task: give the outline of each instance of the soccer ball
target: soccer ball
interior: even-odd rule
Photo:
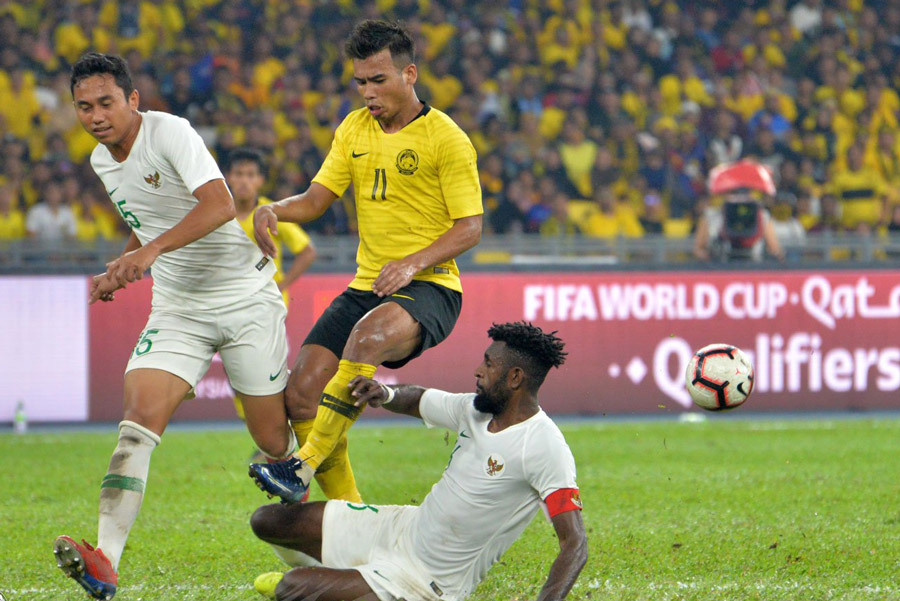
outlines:
[[[703,409],[714,411],[732,409],[744,403],[752,392],[754,379],[753,368],[749,360],[743,352],[735,346],[719,343],[706,346],[697,351],[689,361],[685,376],[686,387],[694,403]]]

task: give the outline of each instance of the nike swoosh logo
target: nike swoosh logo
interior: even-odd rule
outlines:
[[[404,298],[413,301],[415,301],[416,300],[412,297],[406,295],[398,294],[395,293],[390,296],[395,297]]]
[[[273,375],[270,375],[269,378],[270,381],[275,381],[283,370],[283,368],[281,369]]]
[[[118,187],[110,191],[108,191],[108,195],[111,197],[118,188]]]
[[[351,154],[352,158],[358,158],[365,155],[369,154],[369,152],[357,153],[354,150]]]
[[[460,437],[465,438],[471,438],[465,432],[465,430],[464,430],[459,433],[459,435]]]

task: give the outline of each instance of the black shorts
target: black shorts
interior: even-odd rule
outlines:
[[[303,343],[324,346],[340,358],[353,327],[370,310],[386,302],[396,302],[419,323],[422,330],[420,344],[410,355],[401,360],[384,362],[384,366],[394,369],[401,367],[427,350],[443,341],[451,333],[461,311],[462,299],[461,293],[431,282],[413,280],[410,284],[388,297],[379,297],[373,292],[349,288],[335,298],[316,322]]]

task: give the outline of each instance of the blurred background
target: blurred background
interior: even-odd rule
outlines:
[[[7,384],[0,419],[10,419],[20,398],[47,397],[48,408],[77,395],[71,419],[113,418],[121,369],[147,313],[137,300],[132,315],[123,309],[131,300],[89,310],[81,304],[87,279],[121,251],[127,232],[87,162],[95,141],[81,128],[71,107],[68,67],[86,50],[120,53],[131,67],[143,110],[163,110],[188,118],[220,162],[238,145],[261,149],[269,166],[264,195],[276,200],[305,190],[328,151],[334,129],[348,112],[362,106],[341,53],[343,40],[357,19],[400,18],[417,40],[420,97],[448,114],[468,133],[478,152],[485,211],[484,241],[460,260],[464,273],[473,273],[460,329],[442,349],[465,354],[493,320],[526,318],[571,333],[589,359],[573,366],[583,398],[566,412],[649,411],[669,403],[686,408],[676,383],[686,350],[721,340],[745,347],[766,367],[758,408],[895,406],[900,377],[900,295],[896,272],[900,241],[900,2],[892,0],[691,0],[521,0],[475,3],[458,0],[308,0],[75,0],[0,1],[0,339],[0,377]],[[345,284],[356,254],[355,214],[350,194],[308,226],[320,258],[293,289],[294,349],[321,305]],[[724,196],[709,193],[708,176],[715,166],[746,159],[766,167],[777,191],[748,193],[780,244],[738,261],[720,246],[739,246]],[[407,375],[432,377],[440,356]],[[657,357],[666,338],[685,341],[683,347]],[[60,381],[59,391],[47,392],[48,365]],[[446,385],[471,386],[468,371]],[[110,390],[95,388],[110,373]],[[696,236],[718,220],[712,235]],[[24,358],[39,358],[32,373]],[[124,350],[96,357],[116,345]]]

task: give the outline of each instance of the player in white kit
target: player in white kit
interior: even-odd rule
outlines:
[[[274,545],[281,557],[296,567],[285,574],[275,573],[261,575],[255,584],[260,593],[278,601],[402,600],[461,601],[471,594],[490,568],[521,534],[543,503],[559,539],[560,550],[538,598],[543,601],[564,599],[587,560],[587,546],[573,456],[561,432],[538,404],[537,391],[550,368],[561,365],[565,358],[562,340],[530,324],[519,322],[492,326],[488,333],[493,340],[476,372],[476,394],[455,394],[413,386],[389,387],[359,375],[351,384],[358,404],[366,403],[423,419],[426,426],[451,429],[458,435],[444,474],[419,506],[384,506],[357,504],[341,500],[260,507],[250,521],[256,536]]]
[[[71,85],[75,109],[84,128],[100,142],[91,155],[91,165],[102,181],[116,209],[132,230],[122,255],[108,264],[107,272],[93,278],[90,302],[113,300],[113,293],[138,279],[152,266],[153,288],[151,313],[129,360],[124,379],[124,413],[117,445],[101,485],[97,549],[63,535],[53,544],[59,567],[96,599],[110,599],[116,593],[118,564],[129,532],[140,509],[151,456],[172,415],[207,370],[214,353],[219,352],[231,384],[244,401],[248,429],[261,450],[274,461],[288,457],[296,450],[296,440],[286,418],[283,395],[287,379],[286,309],[272,277],[274,269],[236,223],[234,203],[218,167],[200,137],[185,119],[161,112],[137,112],[139,98],[122,57],[93,53],[83,56],[73,67]]]

